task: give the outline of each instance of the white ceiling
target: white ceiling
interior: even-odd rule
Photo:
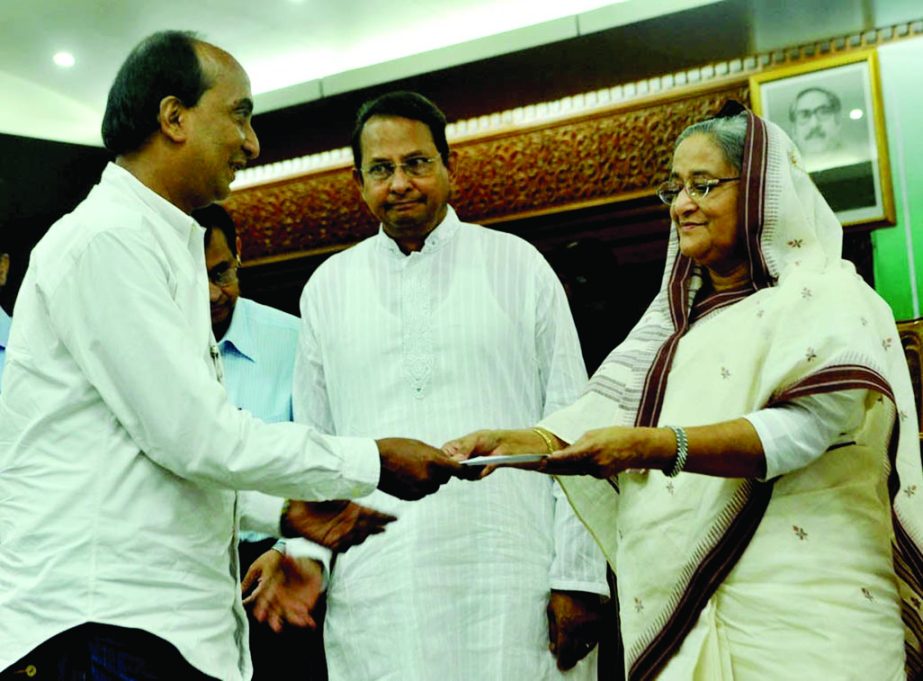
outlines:
[[[421,0],[0,0],[0,132],[25,136],[100,145],[99,126],[108,89],[121,62],[138,40],[155,31],[169,28],[193,30],[235,55],[249,72],[259,112],[483,58],[630,23],[720,0]],[[71,51],[77,62],[68,70],[55,65],[51,57],[60,50]]]

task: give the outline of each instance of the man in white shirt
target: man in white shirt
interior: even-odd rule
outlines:
[[[576,333],[560,282],[536,249],[518,237],[460,222],[447,202],[456,159],[445,141],[445,117],[429,100],[413,92],[386,94],[360,108],[353,140],[356,184],[371,212],[382,221],[379,234],[326,261],[306,285],[301,301],[302,326],[293,391],[295,419],[334,434],[371,437],[393,431],[439,443],[490,422],[501,428],[529,425],[577,397],[587,381]],[[416,508],[382,492],[369,496],[368,505],[401,518],[384,534],[338,556],[330,578],[324,637],[330,681],[471,681],[552,680],[576,664],[596,645],[600,596],[607,593],[604,558],[555,485],[524,471],[502,470],[477,483],[456,481]],[[595,653],[566,678],[595,679]]]
[[[256,529],[305,535],[335,545],[381,530],[388,518],[350,503],[319,515],[308,502],[274,500],[249,510],[234,490],[255,490],[284,499],[346,499],[365,495],[377,488],[415,499],[434,491],[461,467],[440,451],[409,440],[330,437],[294,423],[265,424],[230,404],[220,383],[221,364],[210,326],[202,231],[188,212],[227,196],[235,171],[257,156],[260,148],[251,124],[252,100],[247,75],[232,56],[188,33],[168,31],[152,35],[134,49],[114,79],[103,123],[103,140],[116,157],[87,199],[54,225],[33,251],[15,309],[0,405],[0,665],[4,681],[39,674],[58,679],[245,679],[251,676],[236,554],[238,516],[247,510]]]

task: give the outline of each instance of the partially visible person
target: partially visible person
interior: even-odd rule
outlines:
[[[12,320],[9,314],[0,305],[0,390],[2,390],[2,377],[5,360],[5,354]],[[6,252],[0,252],[0,292],[6,286],[10,264],[10,254]]]
[[[908,371],[891,310],[841,256],[843,229],[807,175],[797,148],[778,127],[745,111],[689,126],[677,140],[670,178],[658,191],[671,210],[672,227],[662,288],[628,338],[608,356],[580,400],[539,422],[558,450],[538,467],[558,476],[576,510],[601,545],[616,573],[628,679],[888,679],[922,678],[923,486],[917,425]],[[455,455],[534,451],[544,440],[534,430],[483,431],[445,445]]]
[[[224,368],[224,384],[231,402],[267,423],[292,421],[292,375],[299,329],[297,317],[241,296],[238,274],[240,242],[234,223],[223,207],[214,204],[193,212],[192,217],[205,228],[205,266],[208,274],[212,328]],[[276,633],[254,617],[248,609],[250,651],[254,681],[273,679],[279,669],[285,669],[303,681],[325,678],[322,641],[315,627],[290,627]],[[287,559],[286,569],[302,586],[299,595],[307,608],[316,604],[323,587],[323,563],[314,558],[308,543],[291,540],[298,552],[285,559],[285,541],[261,532],[242,531],[238,547],[241,575],[260,557],[278,567]],[[252,505],[260,506],[259,492],[248,492]],[[253,588],[268,588],[257,581]],[[272,497],[261,501],[273,505]],[[286,584],[277,584],[274,588],[285,588]]]
[[[330,545],[357,541],[383,529],[389,517],[345,501],[336,513],[317,513],[304,499],[349,499],[379,488],[410,500],[436,491],[460,466],[442,453],[414,440],[335,438],[293,423],[266,424],[231,405],[220,382],[223,366],[211,330],[201,229],[188,213],[227,196],[235,172],[260,153],[251,123],[252,99],[247,74],[230,54],[185,32],[165,31],[146,38],[127,56],[110,91],[102,128],[104,143],[115,156],[90,194],[74,211],[54,224],[33,251],[15,308],[0,401],[0,665],[4,681],[35,673],[55,679],[243,679],[251,676],[236,554],[239,507],[238,490],[254,490],[294,500],[265,509],[258,520],[269,531],[301,534]]]
[[[392,91],[366,103],[358,111],[353,139],[354,179],[365,203],[381,223],[379,234],[326,261],[310,279],[301,297],[302,327],[293,388],[295,419],[337,435],[367,436],[393,431],[439,443],[485,420],[500,426],[524,426],[576,398],[587,381],[577,336],[560,281],[536,249],[518,237],[462,222],[448,203],[456,158],[445,140],[445,117],[433,103],[418,93]],[[414,507],[384,492],[367,499],[373,508],[401,517],[385,534],[338,556],[330,580],[324,637],[330,678],[335,681],[471,681],[594,679],[601,597],[608,594],[604,559],[553,481],[509,470],[484,482],[449,484],[433,502]]]

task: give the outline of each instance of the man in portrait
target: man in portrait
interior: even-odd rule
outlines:
[[[839,96],[831,90],[820,86],[812,86],[798,91],[788,110],[792,136],[803,155],[808,170],[814,182],[834,211],[838,212],[876,205],[874,179],[874,168],[866,153],[857,153],[848,147],[844,138],[842,102]]]

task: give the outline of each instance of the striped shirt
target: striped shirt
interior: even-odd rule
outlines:
[[[383,232],[326,261],[308,283],[302,297],[302,337],[296,361],[294,396],[295,419],[330,433],[377,437],[402,435],[438,445],[477,428],[525,428],[577,398],[587,382],[578,339],[561,283],[537,250],[519,237],[462,223],[450,208],[444,221],[427,236],[423,250],[406,255]],[[603,556],[550,477],[525,471],[500,470],[480,482],[453,481],[423,501],[407,503],[377,491],[361,502],[401,517],[384,532],[339,556],[329,584],[325,642],[331,680],[468,681],[550,680],[562,678],[549,651],[546,609],[550,588],[608,593]],[[566,677],[575,680],[596,677],[589,659]]]

